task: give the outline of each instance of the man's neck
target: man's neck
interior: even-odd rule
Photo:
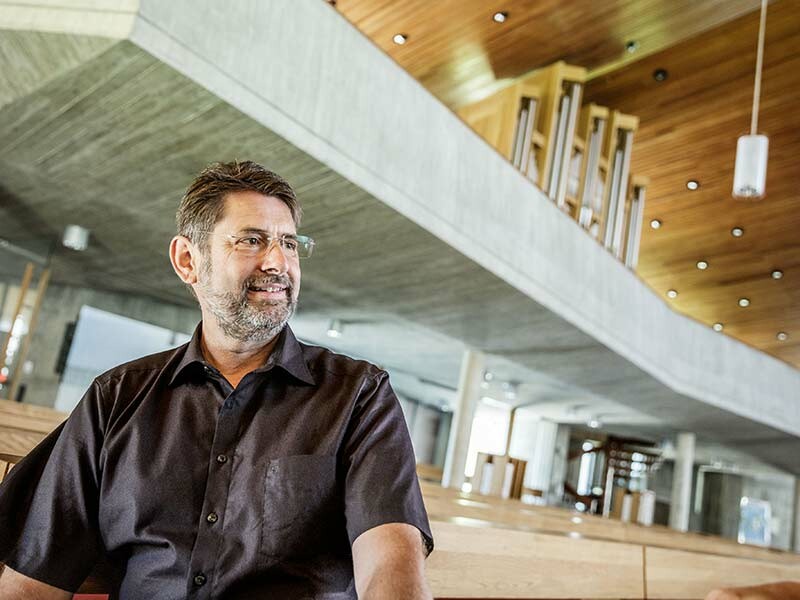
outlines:
[[[201,343],[201,349],[205,359],[212,365],[235,387],[246,374],[264,365],[267,361],[278,340],[279,334],[267,342],[242,342],[226,336],[212,321],[204,319],[202,328]]]

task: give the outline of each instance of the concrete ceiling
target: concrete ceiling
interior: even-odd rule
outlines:
[[[245,158],[255,160],[284,175],[295,186],[307,214],[302,229],[318,239],[318,254],[303,265],[303,288],[296,328],[302,336],[375,361],[426,384],[408,393],[430,395],[426,401],[442,405],[456,383],[461,352],[466,345],[487,352],[498,380],[522,382],[515,403],[542,402],[542,411],[553,419],[560,413],[582,421],[581,409],[606,413],[608,422],[649,425],[656,431],[692,430],[720,442],[745,444],[752,440],[754,453],[795,473],[800,469],[773,441],[800,450],[795,437],[680,394],[671,389],[343,177],[130,42],[108,43],[71,35],[0,31],[0,71],[13,85],[0,108],[0,237],[32,247],[57,239],[66,224],[77,223],[92,230],[91,249],[80,254],[57,248],[52,261],[55,282],[149,295],[171,303],[193,303],[168,266],[165,249],[173,231],[174,212],[183,189],[204,164],[218,159]],[[343,337],[333,343],[323,335],[329,318],[350,320],[359,337]],[[51,62],[53,54],[75,57],[75,61]]]

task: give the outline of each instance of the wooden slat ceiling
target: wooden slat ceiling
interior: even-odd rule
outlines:
[[[706,324],[723,323],[726,333],[800,367],[800,209],[798,201],[800,138],[800,115],[796,109],[800,91],[800,8],[795,0],[772,3],[768,13],[759,130],[770,138],[766,199],[762,201],[738,201],[731,198],[736,138],[749,130],[759,15],[757,11],[621,70],[593,80],[587,88],[588,98],[640,116],[640,129],[635,138],[632,170],[651,176],[645,222],[655,218],[664,222],[661,229],[644,228],[639,273],[660,294],[673,287],[680,295],[672,302],[676,309]],[[653,70],[664,67],[670,75],[661,85],[652,79]],[[698,191],[688,191],[685,183],[692,178],[700,183]],[[730,232],[737,225],[746,231],[741,238],[734,238]],[[697,260],[706,260],[710,266],[705,272],[696,269]],[[783,278],[775,281],[770,274],[775,269],[783,270]],[[783,330],[791,337],[782,343],[775,336]],[[752,301],[748,308],[738,307],[739,297]]]
[[[339,0],[336,7],[447,105],[455,108],[502,86],[501,78],[518,76],[559,59],[591,69],[584,101],[593,101],[640,117],[640,128],[635,137],[632,171],[651,178],[644,221],[659,218],[664,224],[658,231],[644,227],[638,274],[660,294],[674,288],[680,295],[670,302],[679,311],[705,324],[723,323],[725,333],[800,368],[800,204],[798,198],[800,139],[800,115],[796,108],[800,92],[800,11],[796,0],[771,1],[768,16],[759,131],[771,137],[766,199],[760,202],[734,201],[731,195],[736,138],[749,130],[759,6],[758,1],[704,0],[578,2],[524,1],[488,2],[477,0],[396,3],[385,0]],[[501,26],[490,19],[494,11],[508,11],[508,20]],[[669,78],[660,84],[651,76],[658,67],[668,70]],[[396,46],[390,39],[397,31],[409,35],[406,45]],[[625,53],[624,44],[631,39],[640,43],[637,53]],[[700,188],[692,193],[685,186],[689,179],[700,181]],[[695,267],[698,260],[707,260],[710,267],[702,272]],[[738,225],[746,232],[736,239],[729,232]],[[784,271],[782,280],[770,277],[775,268]],[[748,308],[738,307],[739,297],[752,301]],[[778,341],[777,332],[788,333],[788,340]]]
[[[561,59],[593,70],[621,64],[661,50],[759,8],[758,0],[546,0],[406,0],[339,0],[334,4],[340,12],[445,104],[454,107],[482,98],[509,79]],[[640,46],[635,54],[627,54],[624,44],[635,39]],[[506,12],[509,18],[502,24],[495,23],[491,16],[496,12]],[[409,40],[401,47],[391,40],[396,33],[406,34]]]

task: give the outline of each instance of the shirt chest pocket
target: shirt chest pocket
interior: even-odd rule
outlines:
[[[336,529],[343,526],[343,509],[341,497],[337,490],[336,475],[336,457],[323,455],[294,455],[271,460],[268,464],[264,489],[264,516],[261,540],[261,553],[264,558],[303,556],[319,552],[321,541],[333,534]]]

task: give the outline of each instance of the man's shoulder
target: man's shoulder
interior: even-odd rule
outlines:
[[[176,364],[185,351],[187,344],[181,346],[141,357],[118,365],[106,371],[97,377],[96,381],[101,384],[106,384],[116,379],[121,379],[127,377],[146,377],[148,372],[154,374],[161,373],[170,366]]]
[[[335,351],[329,348],[299,341],[308,367],[314,376],[324,377],[373,378],[377,379],[389,376],[384,369],[368,361],[352,357]]]

